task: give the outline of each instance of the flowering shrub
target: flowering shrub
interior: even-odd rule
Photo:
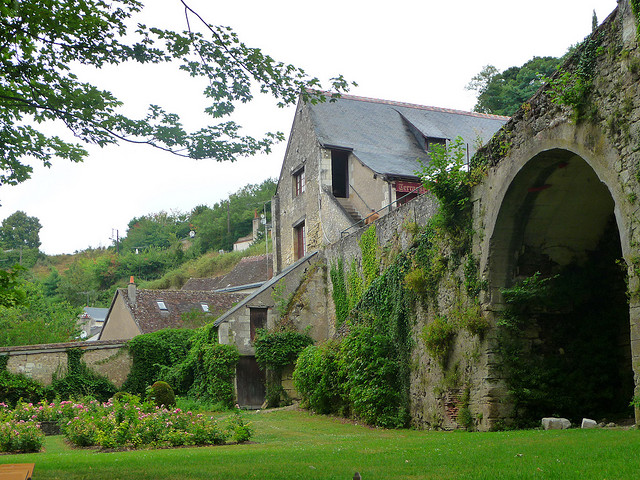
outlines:
[[[76,446],[96,445],[104,449],[196,445],[206,445],[223,444],[230,438],[234,441],[247,441],[253,433],[238,411],[233,417],[227,428],[221,428],[212,417],[183,411],[178,408],[170,410],[157,407],[148,402],[142,403],[134,396],[121,401],[103,403],[97,408],[79,409],[74,417],[70,419],[62,426],[67,439]]]
[[[32,421],[2,421],[0,424],[0,452],[39,452],[44,442],[44,434],[40,429],[37,423]]]
[[[244,419],[238,408],[226,427],[220,427],[213,417],[182,410],[178,408],[170,410],[158,407],[149,402],[142,402],[136,395],[125,395],[103,404],[91,398],[83,402],[60,401],[35,404],[19,402],[14,410],[0,402],[0,451],[39,451],[43,443],[44,435],[39,428],[39,421],[58,421],[68,441],[78,447],[97,446],[103,449],[176,446],[191,445],[209,445],[222,444],[229,440],[240,442],[249,440],[253,432],[250,426]]]

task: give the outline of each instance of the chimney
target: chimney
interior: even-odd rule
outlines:
[[[136,285],[134,282],[134,276],[130,276],[130,282],[128,286],[128,295],[130,304],[135,307],[136,305]]]

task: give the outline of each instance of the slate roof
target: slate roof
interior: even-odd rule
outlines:
[[[108,308],[94,307],[84,307],[83,310],[84,312],[96,321],[100,321],[103,322],[106,318],[107,314],[109,310]]]
[[[394,177],[414,177],[419,166],[415,159],[427,160],[427,155],[420,143],[424,137],[453,140],[460,135],[469,146],[469,158],[473,155],[479,138],[483,144],[490,139],[510,117],[490,115],[369,98],[345,95],[333,102],[327,101],[322,103],[308,104],[316,135],[321,145],[325,148],[337,147],[351,150],[362,163],[378,174]]]
[[[188,280],[182,288],[182,290],[213,290],[226,289],[232,287],[236,287],[264,282],[273,276],[273,269],[272,254],[268,254],[268,261],[266,254],[242,258],[238,264],[228,273],[222,276],[205,278],[192,278]]]
[[[214,319],[245,298],[247,294],[231,293],[218,293],[206,291],[160,290],[136,289],[136,306],[132,305],[127,288],[118,290],[118,294],[122,296],[125,304],[131,312],[135,322],[143,334],[153,332],[167,328],[186,328],[190,327],[182,321],[181,316],[194,310],[202,312],[202,303],[206,303],[209,307],[209,316]],[[163,301],[166,307],[167,311],[160,310],[157,301]]]

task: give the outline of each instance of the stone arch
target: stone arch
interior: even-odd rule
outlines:
[[[490,173],[480,200],[484,215],[478,214],[483,219],[486,235],[481,244],[481,266],[490,287],[487,300],[489,310],[498,311],[504,307],[500,289],[509,286],[518,278],[529,276],[538,271],[550,275],[568,265],[586,263],[590,255],[600,247],[603,238],[614,238],[617,243],[618,257],[623,256],[629,266],[633,248],[630,243],[631,217],[628,200],[618,178],[618,154],[614,149],[608,148],[605,140],[596,141],[597,136],[566,123],[560,136],[556,136],[557,132],[547,132],[507,156]],[[627,309],[626,323],[618,323],[615,329],[620,329],[623,340],[620,349],[625,379],[625,396],[628,392],[632,369],[632,349],[639,340],[636,329],[636,300]]]

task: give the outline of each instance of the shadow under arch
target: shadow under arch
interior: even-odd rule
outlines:
[[[510,378],[506,367],[505,379],[511,390],[537,391],[538,403],[516,398],[530,414],[548,416],[555,414],[578,417],[596,417],[604,415],[632,415],[628,405],[634,390],[632,365],[629,306],[626,294],[626,271],[623,267],[621,238],[615,213],[615,201],[608,187],[600,179],[592,167],[579,155],[566,149],[555,148],[536,153],[514,176],[499,207],[489,245],[489,275],[492,303],[500,309],[507,307],[500,291],[536,274],[549,281],[555,291],[547,295],[558,297],[543,307],[534,305],[528,307],[518,348],[531,357],[531,379],[526,378],[526,368],[520,379]],[[570,412],[571,406],[584,409]],[[563,385],[563,381],[573,383],[579,385]],[[554,400],[559,408],[553,410]],[[607,411],[607,400],[612,407]]]

